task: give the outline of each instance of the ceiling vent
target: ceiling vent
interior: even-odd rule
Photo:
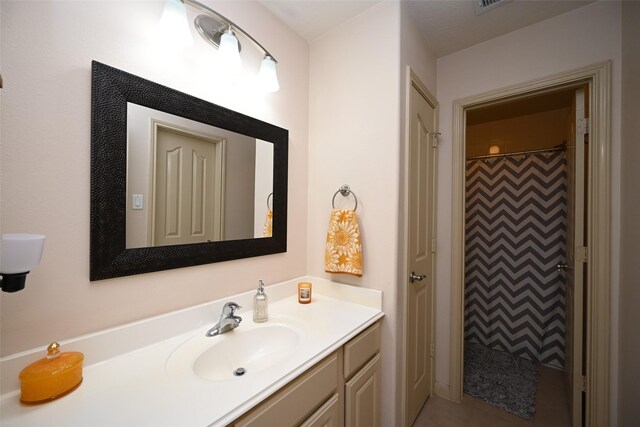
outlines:
[[[474,2],[476,16],[496,8],[513,0],[478,0]]]

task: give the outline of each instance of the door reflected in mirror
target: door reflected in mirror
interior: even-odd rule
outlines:
[[[274,152],[272,143],[132,103],[127,101],[127,164],[126,249],[270,237],[272,216],[270,196],[273,192],[273,174]]]

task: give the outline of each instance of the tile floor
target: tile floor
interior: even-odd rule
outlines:
[[[506,412],[483,401],[465,394],[461,403],[455,403],[437,396],[430,396],[412,427],[517,427],[521,426],[536,427],[570,427],[570,419],[565,395],[564,380],[564,372],[541,366],[539,379],[536,392],[536,413],[532,419],[526,420]]]

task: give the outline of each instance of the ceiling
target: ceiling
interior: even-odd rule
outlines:
[[[332,29],[376,4],[381,0],[257,0],[292,29],[309,42],[314,41]]]
[[[566,89],[542,94],[531,97],[522,98],[488,106],[474,109],[467,111],[466,118],[466,124],[469,126],[527,115],[571,107],[575,89]]]
[[[549,1],[545,0],[515,0],[480,15],[475,14],[474,1],[466,0],[401,0],[406,2],[414,18],[418,21],[424,37],[432,51],[439,57],[443,56],[476,44],[581,7],[594,1],[564,0]],[[380,2],[380,0],[258,0],[267,8],[307,41],[312,42],[329,31]]]

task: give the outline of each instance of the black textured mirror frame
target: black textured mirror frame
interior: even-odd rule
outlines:
[[[97,62],[92,61],[91,159],[90,238],[90,277],[91,281],[278,253],[286,252],[287,244],[288,131],[284,129]],[[155,247],[126,249],[126,183],[127,161],[127,102],[133,103],[273,143],[274,148],[273,197],[273,237]]]

